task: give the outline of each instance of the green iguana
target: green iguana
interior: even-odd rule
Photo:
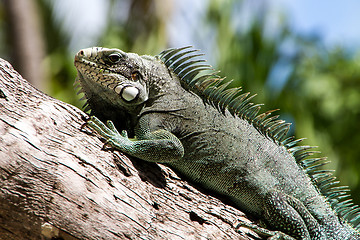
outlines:
[[[358,206],[354,205],[348,195],[348,188],[340,186],[331,172],[318,168],[327,162],[325,158],[314,158],[310,146],[299,146],[302,139],[296,140],[292,137],[286,137],[290,124],[278,119],[278,116],[271,116],[272,110],[259,114],[260,104],[251,104],[249,93],[241,93],[241,88],[228,88],[228,82],[223,81],[212,68],[201,60],[197,51],[189,47],[166,50],[156,56],[141,56],[116,49],[94,47],[79,51],[75,57],[75,63],[78,73],[77,81],[87,101],[87,105],[95,116],[90,118],[86,124],[106,139],[106,144],[125,153],[146,161],[164,163],[183,174],[195,183],[229,198],[242,210],[263,219],[272,231],[253,226],[248,226],[275,239],[360,239],[360,212]],[[112,120],[105,125],[100,120]],[[116,129],[123,130],[120,134]]]

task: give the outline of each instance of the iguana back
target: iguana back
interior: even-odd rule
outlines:
[[[260,105],[252,104],[248,93],[241,93],[239,89],[228,89],[227,84],[201,60],[196,60],[199,56],[195,50],[186,48],[167,50],[155,57],[125,53],[116,49],[93,48],[81,50],[75,57],[75,65],[78,71],[78,82],[91,110],[103,120],[113,120],[118,128],[130,131],[138,139],[130,141],[125,133],[119,134],[111,123],[107,127],[94,117],[87,123],[108,140],[111,146],[131,155],[149,161],[165,163],[179,171],[189,179],[209,189],[227,196],[243,210],[264,219],[272,229],[281,231],[298,239],[360,239],[360,235],[357,230],[360,219],[359,209],[350,202],[346,188],[340,187],[330,171],[318,169],[327,161],[323,158],[314,158],[309,146],[297,145],[302,140],[295,140],[286,136],[290,125],[271,115],[272,110],[259,115]]]

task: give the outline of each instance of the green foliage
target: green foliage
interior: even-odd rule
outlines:
[[[129,7],[127,15],[127,19],[119,19],[117,14],[120,2],[118,1],[112,1],[107,18],[108,26],[99,40],[99,45],[104,46],[118,48],[128,52],[135,52],[141,54],[145,54],[154,55],[158,53],[167,46],[165,27],[166,25],[165,19],[161,17],[164,14],[160,11],[164,9],[158,7],[161,2],[143,0],[141,1],[130,1]]]
[[[217,49],[217,68],[221,70],[229,79],[234,79],[233,86],[241,86],[248,91],[258,94],[257,101],[262,102],[269,100],[267,96],[268,92],[263,90],[275,65],[282,61],[289,62],[294,62],[294,56],[288,56],[281,53],[280,49],[282,45],[291,35],[287,26],[283,25],[275,32],[271,36],[267,36],[266,16],[264,14],[264,9],[259,9],[259,12],[254,15],[252,19],[248,19],[247,26],[242,26],[246,29],[237,29],[233,23],[237,21],[242,21],[239,17],[243,2],[241,1],[226,1],[226,3],[221,3],[218,1],[212,1],[209,7],[206,22],[210,23],[217,33],[217,40],[215,49]]]
[[[263,111],[280,107],[281,118],[293,122],[292,132],[299,138],[307,137],[305,144],[322,146],[317,149],[321,151],[323,156],[328,156],[332,163],[328,167],[336,170],[340,180],[354,189],[353,194],[355,201],[360,202],[360,186],[359,182],[360,174],[360,161],[356,161],[360,154],[360,150],[357,146],[360,140],[356,133],[360,132],[360,127],[357,122],[360,118],[360,79],[359,56],[347,54],[346,50],[339,48],[327,50],[321,46],[321,39],[313,36],[298,35],[291,30],[285,21],[280,21],[275,30],[270,35],[266,7],[253,12],[253,16],[246,29],[237,29],[234,23],[242,6],[243,1],[226,1],[226,3],[214,0],[209,6],[205,24],[211,24],[212,28],[216,30],[217,40],[213,49],[217,49],[217,69],[222,70],[223,75],[235,80],[232,86],[242,86],[245,90],[259,95],[253,100],[258,103],[267,103]]]
[[[360,117],[360,71],[359,64],[360,56],[348,54],[344,49],[336,48],[328,52],[324,51],[319,53],[315,52],[311,57],[304,58],[297,68],[297,77],[284,88],[284,92],[280,97],[286,98],[295,109],[300,109],[303,111],[291,111],[291,114],[295,116],[297,131],[301,136],[306,134],[311,137],[311,144],[318,144],[334,164],[338,171],[337,174],[343,183],[351,186],[356,192],[360,193],[359,177],[360,162],[358,160],[360,153],[358,146],[360,142],[360,136],[356,133],[360,132],[360,126],[357,121]],[[292,101],[289,96],[284,96],[286,91],[288,94],[297,92]],[[359,194],[353,194],[354,199],[359,203],[360,199]]]
[[[42,66],[45,68],[47,77],[50,84],[47,93],[56,98],[74,105],[80,107],[82,106],[78,98],[74,93],[73,83],[77,72],[73,66],[73,57],[69,49],[70,38],[62,27],[60,22],[56,21],[54,12],[55,10],[52,5],[53,3],[47,0],[39,0],[38,4],[41,11],[42,24],[46,46],[46,57]]]

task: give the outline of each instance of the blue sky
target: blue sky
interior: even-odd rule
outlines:
[[[360,48],[360,13],[359,15],[360,7],[360,1],[356,0],[348,0],[344,1],[338,0],[300,0],[296,1],[292,0],[282,0],[276,5],[283,7],[295,29],[302,32],[317,32],[322,36],[326,45],[339,44],[352,47]]]
[[[360,29],[359,25],[360,21],[360,0],[349,0],[345,1],[335,0],[330,1],[328,0],[300,0],[296,1],[292,0],[244,0],[251,1],[261,4],[265,2],[271,6],[274,11],[282,11],[288,18],[294,30],[304,33],[316,33],[321,36],[327,46],[339,44],[343,46],[360,48]],[[59,19],[65,19],[64,25],[73,35],[71,48],[75,50],[96,44],[96,38],[105,24],[105,15],[110,2],[99,0],[78,0],[80,1],[67,0],[55,1]],[[183,0],[181,1],[172,1],[176,6],[177,12],[173,12],[176,17],[170,22],[175,26],[171,29],[186,29],[189,25],[188,21],[195,18],[202,11],[207,0]],[[182,38],[173,40],[175,45],[192,45],[194,40],[184,35]],[[178,34],[170,32],[170,35]],[[182,14],[187,16],[178,17]],[[207,31],[205,28],[200,31]],[[125,9],[127,4],[123,4]],[[119,15],[124,14],[119,12]]]

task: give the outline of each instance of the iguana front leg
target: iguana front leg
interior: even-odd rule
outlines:
[[[175,161],[183,157],[184,153],[184,149],[179,139],[174,135],[168,131],[162,129],[153,131],[146,129],[142,129],[139,132],[139,136],[133,139],[128,138],[126,130],[120,134],[111,121],[107,121],[106,125],[97,118],[92,115],[87,122],[86,125],[90,127],[103,137],[106,141],[105,144],[130,155],[151,162],[158,162],[162,163]]]
[[[106,141],[105,145],[109,145],[114,148],[130,155],[147,161],[156,162],[168,162],[175,161],[183,156],[184,150],[180,140],[174,135],[168,131],[164,130],[148,131],[150,129],[141,129],[140,134],[140,141],[139,137],[132,139],[128,138],[126,130],[119,133],[114,125],[111,121],[107,121],[107,124],[102,123],[99,119],[92,115],[86,123],[86,124],[104,138]],[[295,239],[281,232],[268,230],[246,222],[242,222],[235,228],[246,227],[258,233],[258,234],[271,240],[293,240]]]

